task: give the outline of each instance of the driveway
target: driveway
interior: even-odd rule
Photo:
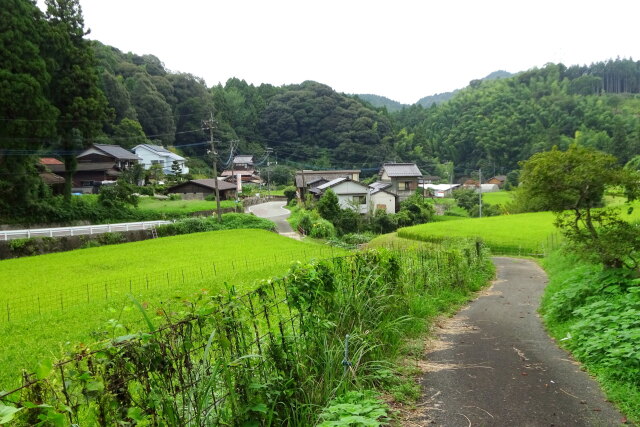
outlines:
[[[539,302],[547,280],[545,272],[534,262],[527,260],[496,257],[497,278],[489,289],[455,316],[442,322],[436,331],[437,338],[429,343],[423,369],[425,373],[422,379],[424,398],[417,406],[421,408],[408,423],[422,425],[457,426],[618,426],[624,418],[606,399],[597,384],[568,353],[558,347],[545,331],[537,313]]]
[[[246,212],[254,214],[259,217],[271,220],[276,224],[276,229],[279,234],[299,240],[301,238],[299,234],[294,231],[286,219],[290,216],[290,211],[284,208],[286,201],[273,201],[251,206],[245,210]]]

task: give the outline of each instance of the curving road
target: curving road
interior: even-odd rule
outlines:
[[[475,426],[614,426],[623,423],[623,416],[606,400],[599,387],[566,352],[558,348],[545,331],[537,314],[538,304],[547,280],[545,272],[536,264],[528,260],[496,257],[494,261],[497,268],[497,279],[489,289],[455,316],[441,323],[436,331],[437,337],[428,347],[422,382],[424,393],[423,401],[417,405],[420,410],[407,420],[407,425]]]
[[[290,237],[298,240],[301,238],[299,234],[293,230],[287,220],[291,212],[284,208],[286,201],[273,201],[251,206],[245,210],[249,213],[252,213],[259,217],[268,219],[274,222],[278,233],[284,236]]]

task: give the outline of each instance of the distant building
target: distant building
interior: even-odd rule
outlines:
[[[381,168],[379,174],[380,178],[380,182],[387,182],[391,184],[387,191],[397,195],[400,202],[413,195],[418,188],[418,184],[422,177],[422,173],[421,172],[415,163],[385,163]]]
[[[507,178],[505,175],[499,175],[491,178],[485,183],[490,184],[496,184],[501,189],[503,188]]]
[[[185,165],[186,160],[184,157],[172,152],[161,146],[149,144],[140,144],[133,148],[133,152],[141,159],[140,162],[146,170],[150,169],[152,165],[157,164],[161,165],[164,173],[168,175],[173,175],[174,173],[172,167],[175,161],[176,163],[177,161],[183,175],[189,173],[189,168]]]
[[[422,186],[425,190],[429,190],[433,195],[434,197],[439,198],[449,197],[452,196],[452,192],[457,188],[460,187],[460,184],[423,184]]]
[[[221,174],[222,177],[228,178],[227,180],[231,182],[235,182],[237,176],[240,174],[242,183],[243,182],[261,183],[262,181],[255,168],[254,159],[254,155],[239,155],[234,157],[231,167],[232,168],[224,170]]]

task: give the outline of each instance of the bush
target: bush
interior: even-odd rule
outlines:
[[[320,219],[313,222],[312,226],[311,231],[309,235],[314,238],[322,238],[327,239],[335,236],[335,229],[332,223],[324,219]]]
[[[398,224],[395,215],[391,215],[387,214],[384,210],[376,210],[374,214],[370,220],[370,228],[372,232],[383,234],[389,233],[394,231],[398,228]]]
[[[310,215],[306,212],[304,212],[301,216],[299,221],[298,226],[303,232],[306,235],[310,234],[311,231],[313,226],[312,220]]]
[[[287,199],[287,204],[291,203],[291,201],[295,199],[297,194],[297,192],[296,187],[292,186],[289,186],[284,188],[283,193]]]
[[[222,222],[218,222],[215,216],[207,217],[188,218],[177,221],[171,224],[161,225],[157,227],[157,234],[162,237],[202,232],[230,229],[262,229],[270,231],[275,230],[275,224],[271,221],[248,214],[230,213],[222,214]]]
[[[182,200],[182,196],[179,194],[173,193],[168,195],[169,199],[169,200],[174,201]]]

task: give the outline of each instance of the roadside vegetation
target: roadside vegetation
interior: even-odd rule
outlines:
[[[542,263],[550,278],[542,301],[541,312],[548,330],[558,344],[570,351],[592,375],[596,376],[610,400],[614,401],[632,422],[640,423],[640,288],[637,275],[630,271],[621,269],[605,269],[601,264],[587,262],[565,251],[552,252]]]
[[[399,362],[408,356],[421,356],[421,349],[407,344],[407,340],[425,333],[430,319],[465,302],[471,293],[484,286],[494,272],[486,251],[473,241],[451,241],[440,245],[432,251],[370,251],[324,261],[296,264],[283,278],[261,282],[250,295],[232,291],[226,296],[205,295],[187,300],[183,311],[166,316],[173,326],[158,330],[158,319],[146,310],[145,333],[124,335],[95,354],[87,352],[101,347],[93,345],[77,348],[84,354],[74,362],[55,369],[47,360],[39,364],[36,373],[41,385],[4,399],[4,413],[18,425],[28,425],[37,419],[49,421],[68,418],[71,423],[109,425],[131,420],[144,424],[196,425],[233,424],[258,425],[379,425],[393,417],[388,405],[380,397],[381,391],[398,402],[411,402],[419,396],[420,390],[413,377],[416,369]],[[46,402],[45,407],[27,402]],[[117,387],[119,393],[107,393]]]
[[[139,330],[142,319],[127,295],[131,294],[147,308],[153,318],[164,318],[165,312],[184,311],[184,303],[203,292],[214,295],[227,290],[232,284],[239,293],[251,290],[257,280],[285,273],[293,261],[303,261],[340,255],[344,252],[337,248],[296,241],[270,232],[257,230],[230,230],[200,233],[24,258],[0,261],[0,271],[3,278],[0,291],[4,296],[0,318],[0,340],[4,343],[0,356],[0,391],[19,382],[21,367],[31,371],[42,358],[58,358],[76,344],[93,342],[97,339]]]

